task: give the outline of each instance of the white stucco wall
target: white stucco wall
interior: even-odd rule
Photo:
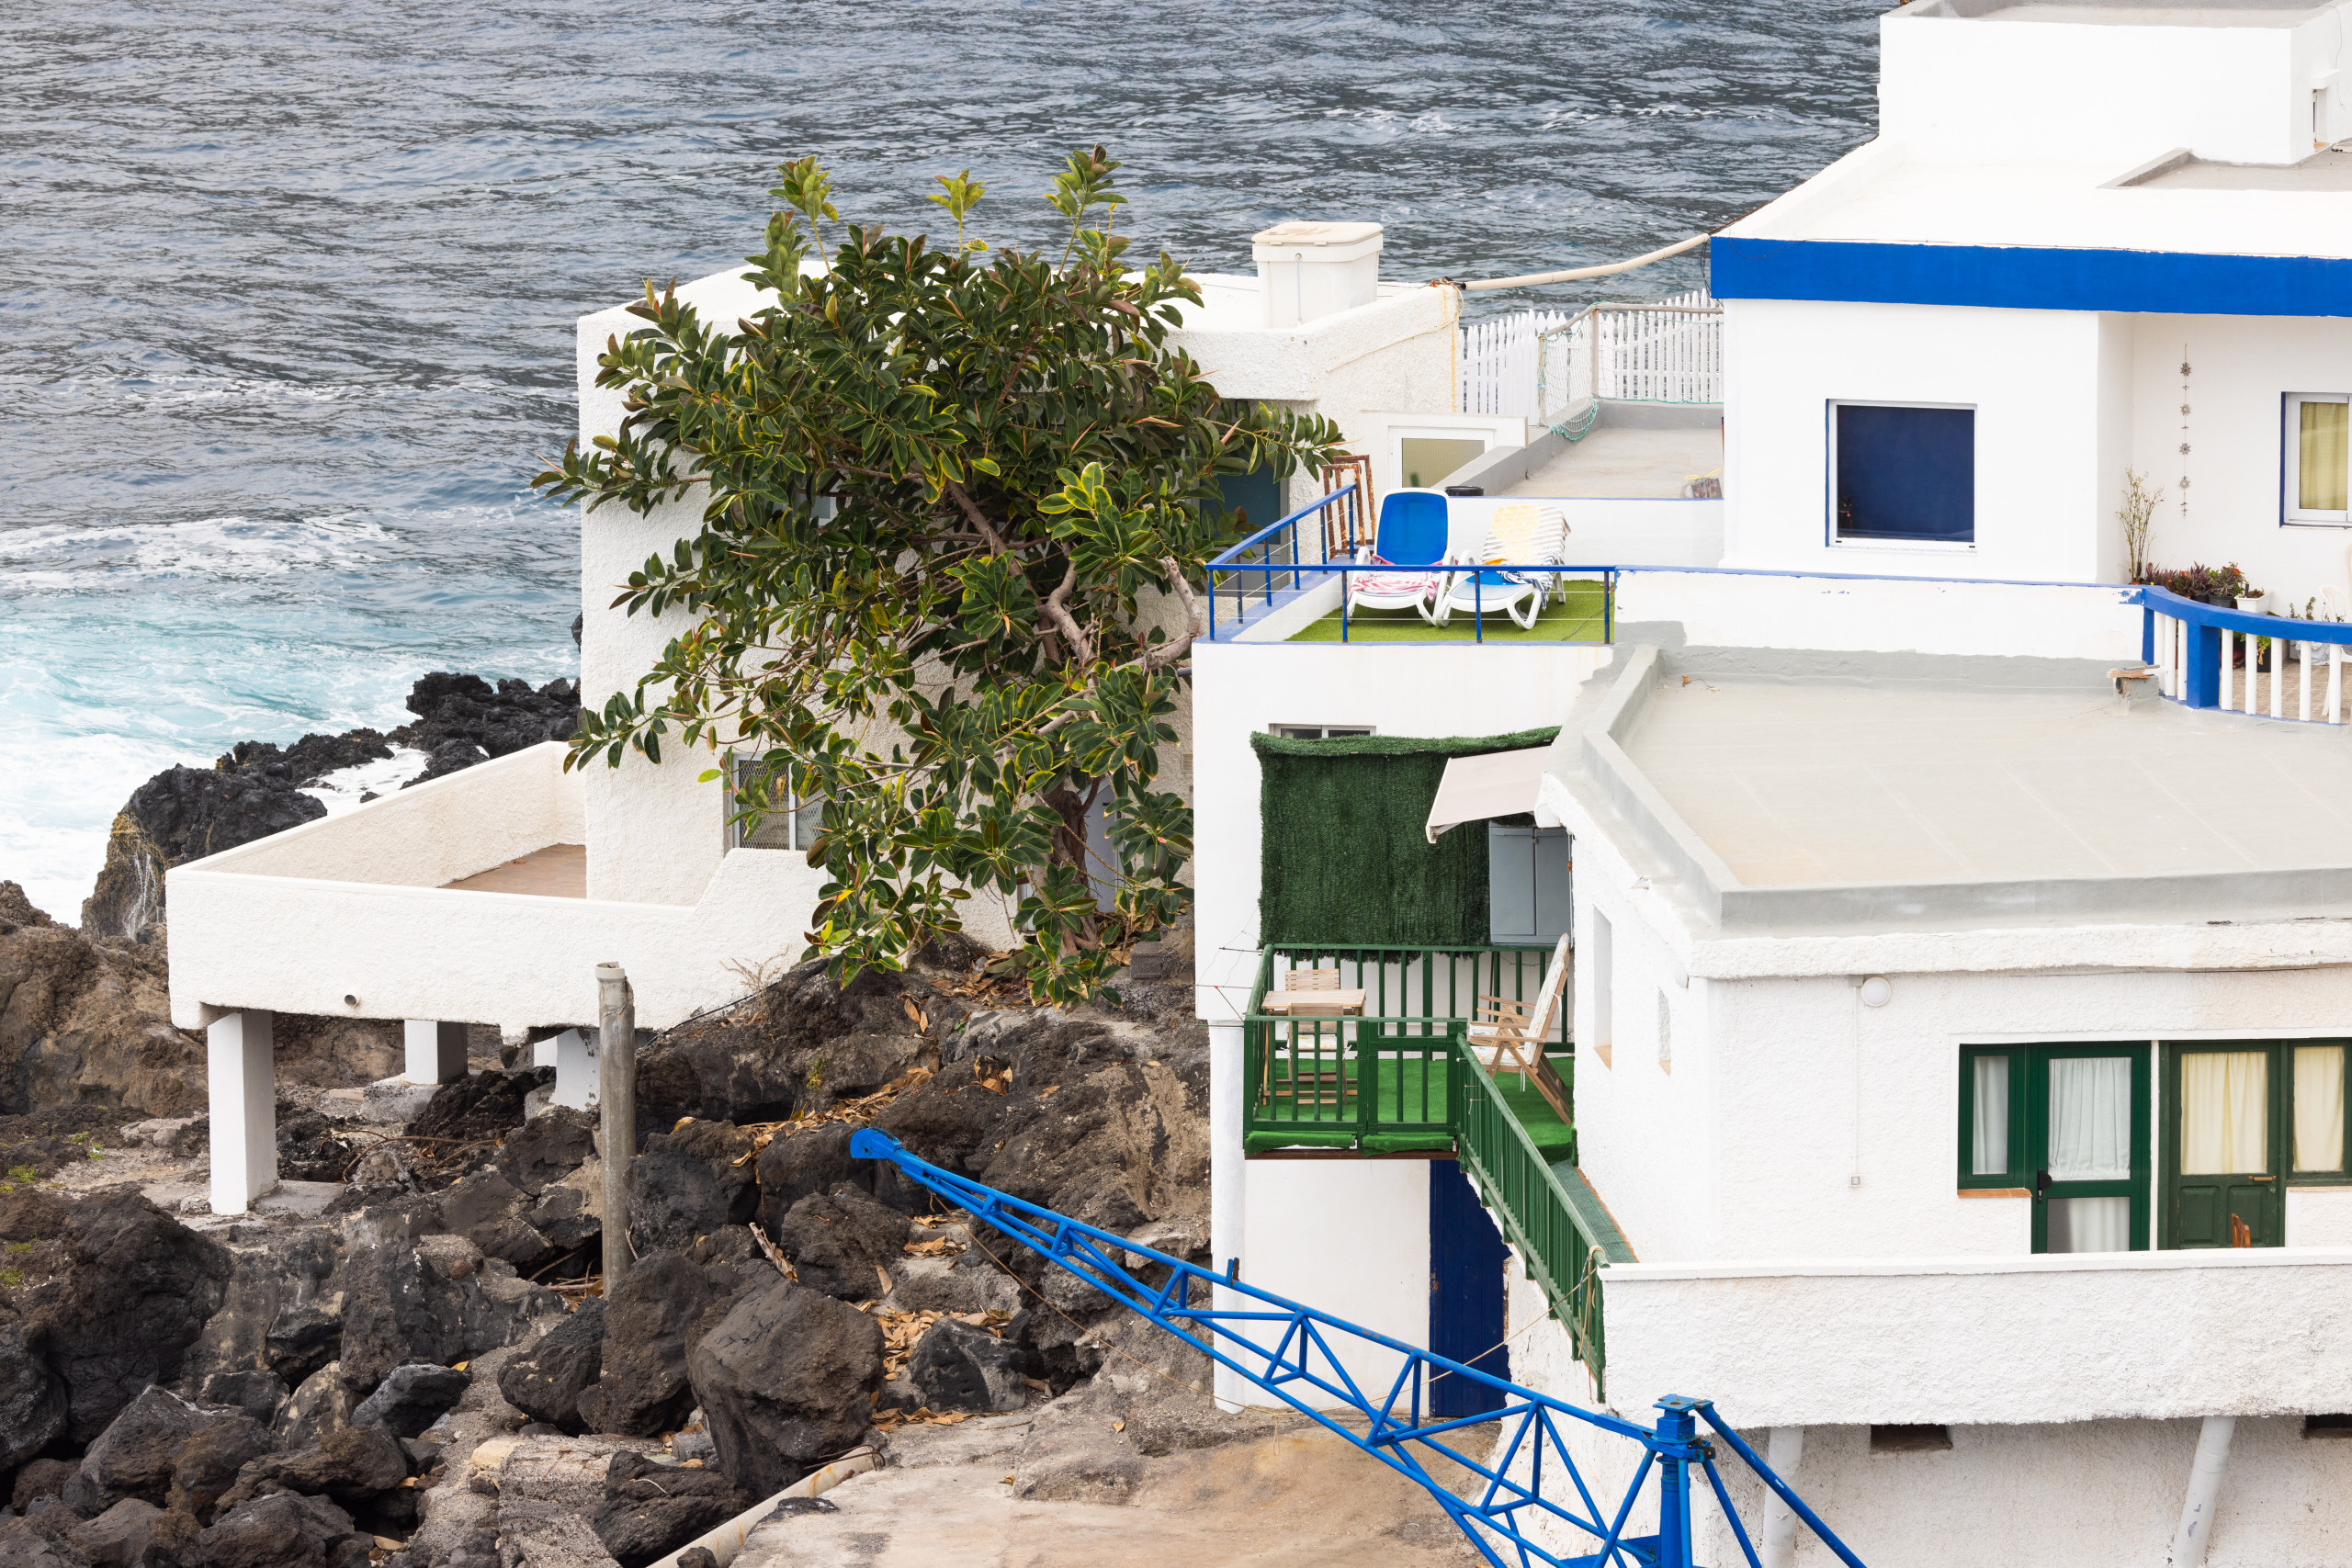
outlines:
[[[1246,1241],[1241,1253],[1244,1281],[1411,1345],[1427,1345],[1430,1291],[1429,1211],[1430,1162],[1424,1159],[1346,1157],[1258,1158],[1246,1162]],[[1403,1362],[1396,1354],[1355,1339],[1334,1347],[1358,1387],[1386,1392]],[[1261,1389],[1247,1384],[1240,1396],[1249,1404],[1280,1404]],[[1337,1404],[1319,1396],[1309,1403]]]
[[[2144,615],[2119,587],[1938,581],[1925,575],[1907,581],[1808,573],[1648,570],[1621,571],[1617,588],[1617,620],[1623,638],[1639,639],[1648,623],[1679,624],[1684,646],[2138,660]]]
[[[2278,26],[2290,12],[2192,11],[2189,25],[2166,26],[2160,8],[2084,7],[2075,21],[2052,7],[2013,7],[2005,17],[1941,17],[1907,8],[1881,17],[1881,134],[1908,142],[1915,156],[1956,161],[2112,159],[2121,169],[2177,146],[2217,161],[2277,164],[2295,161],[2312,152],[2308,92],[2321,73],[2335,66],[2342,41],[2340,8],[2313,8],[2300,26]]]
[[[1724,566],[2038,581],[2096,581],[2101,574],[2098,523],[2112,509],[2115,477],[2100,472],[2099,390],[2103,322],[2097,313],[1755,299],[1725,300],[1725,536]],[[1972,547],[1830,542],[1829,406],[1831,400],[1973,406],[1975,411],[1975,541]]]
[[[2271,590],[2275,612],[2329,588],[2352,595],[2346,559],[2352,528],[2281,524],[2282,399],[2286,393],[2352,393],[2352,321],[2338,319],[2140,316],[2131,321],[2130,423],[2133,460],[2166,495],[2151,526],[2150,558],[2162,567],[2236,562],[2256,586]],[[2185,356],[2191,368],[2186,398],[2179,371]],[[2181,506],[2183,475],[2190,479],[2186,516]],[[2185,400],[2192,411],[2185,420],[2178,411]]]

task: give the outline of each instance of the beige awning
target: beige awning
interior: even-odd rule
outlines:
[[[1427,821],[1426,835],[1431,844],[1453,827],[1467,822],[1533,811],[1549,746],[1452,759],[1448,761]]]

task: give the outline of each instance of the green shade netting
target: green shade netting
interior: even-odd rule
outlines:
[[[1261,939],[1270,945],[1480,945],[1489,941],[1488,851],[1485,833],[1458,828],[1430,845],[1423,830],[1448,759],[1546,745],[1559,733],[1552,727],[1489,737],[1433,739],[1375,736],[1300,740],[1256,733],[1250,739],[1261,770]]]

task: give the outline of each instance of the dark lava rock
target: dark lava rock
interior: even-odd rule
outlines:
[[[535,690],[526,682],[503,679],[493,687],[478,676],[437,671],[418,679],[405,705],[417,720],[392,732],[392,739],[426,750],[435,760],[424,778],[435,777],[489,758],[501,756],[548,741],[568,739],[577,727],[579,708],[578,682],[560,679]]]
[[[275,1421],[289,1393],[286,1382],[277,1373],[262,1368],[207,1374],[199,1384],[198,1396],[200,1403],[235,1407],[266,1427]]]
[[[525,1122],[524,1100],[531,1090],[553,1079],[552,1067],[509,1071],[484,1069],[442,1086],[408,1128],[409,1136],[488,1143]]]
[[[109,1145],[115,1129],[142,1114],[175,1116],[203,1110],[205,1043],[170,1025],[164,956],[156,949],[52,923],[45,916],[38,922],[0,919],[0,1112],[10,1113],[0,1144],[70,1137],[76,1133],[96,1133]],[[99,1128],[71,1123],[89,1114],[104,1117]]]
[[[172,1508],[208,1521],[218,1501],[234,1487],[243,1466],[271,1452],[275,1445],[269,1430],[249,1418],[212,1422],[200,1427],[179,1450],[172,1462],[167,1504]]]
[[[307,734],[287,748],[258,741],[240,741],[215,761],[216,771],[237,773],[287,783],[298,788],[312,786],[328,774],[373,761],[389,760],[394,752],[383,735],[365,727],[341,735]]]
[[[446,1366],[526,1337],[531,1318],[561,1313],[563,1303],[553,1292],[521,1280],[503,1260],[486,1259],[463,1237],[435,1235],[417,1244],[396,1235],[354,1245],[345,1267],[345,1312],[339,1364],[342,1382],[355,1394],[372,1393],[397,1366],[423,1361]]]
[[[803,1131],[777,1134],[761,1152],[755,1164],[760,1191],[757,1219],[774,1235],[792,1207],[809,1195],[826,1192],[845,1179],[871,1189],[871,1161],[852,1161],[848,1146],[854,1129],[846,1123],[831,1122]]]
[[[438,1204],[442,1227],[465,1236],[487,1256],[502,1258],[524,1273],[534,1273],[569,1249],[556,1245],[531,1224],[526,1213],[536,1206],[529,1194],[508,1180],[500,1170],[489,1168],[473,1171],[442,1195]]]
[[[25,1463],[17,1472],[9,1499],[10,1506],[21,1514],[38,1497],[59,1497],[66,1482],[75,1473],[78,1465],[73,1460],[38,1459]]]
[[[569,1176],[595,1153],[596,1119],[594,1112],[560,1106],[548,1109],[510,1135],[492,1159],[495,1167],[514,1187],[534,1197],[540,1196],[548,1186]]]
[[[752,1160],[753,1137],[728,1122],[690,1120],[668,1134],[652,1134],[628,1169],[630,1229],[635,1245],[684,1250],[712,1232],[752,1220],[761,1198]]]
[[[309,1495],[323,1494],[345,1504],[355,1504],[400,1486],[410,1473],[406,1453],[397,1439],[380,1425],[356,1425],[330,1433],[318,1446],[296,1454],[271,1457],[253,1466],[223,1501],[231,1505],[240,1504],[262,1483],[268,1482]]]
[[[225,851],[326,816],[326,807],[288,780],[267,775],[175,766],[153,776],[134,791],[111,829],[107,861],[82,911],[81,926],[88,932],[153,942],[164,912],[164,874],[171,867]]]
[[[240,1244],[225,1298],[187,1355],[186,1370],[209,1402],[237,1404],[264,1420],[274,1419],[277,1401],[337,1356],[342,1332],[343,1300],[336,1270],[343,1258],[340,1233],[321,1225],[271,1234],[258,1245]],[[263,1416],[256,1406],[266,1397],[273,1401],[270,1415]]]
[[[201,1547],[209,1568],[327,1568],[330,1550],[353,1535],[350,1517],[322,1498],[281,1493],[240,1503],[200,1533]]]
[[[693,1389],[718,1452],[720,1469],[758,1496],[779,1491],[820,1460],[846,1450],[862,1438],[871,1416],[870,1397],[882,1382],[882,1331],[876,1321],[843,1303],[775,1276],[750,1287],[688,1353]]]
[[[472,1380],[469,1372],[439,1364],[415,1363],[395,1367],[375,1392],[354,1410],[351,1420],[354,1428],[372,1425],[381,1426],[397,1438],[416,1438],[458,1400]]]
[[[616,1452],[606,1472],[606,1499],[595,1516],[593,1528],[608,1552],[626,1568],[641,1568],[749,1508],[757,1499],[720,1472],[661,1465],[631,1451]]]
[[[922,1395],[922,1403],[933,1410],[1011,1411],[1023,1408],[1027,1402],[1024,1357],[1018,1344],[950,1317],[933,1322],[917,1342],[909,1361],[909,1376]]]
[[[887,1206],[854,1183],[842,1182],[828,1193],[812,1194],[795,1204],[776,1228],[776,1240],[805,1286],[849,1301],[876,1299],[888,1292],[887,1270],[900,1260],[910,1226],[907,1216]]]
[[[703,1269],[679,1253],[664,1251],[639,1258],[622,1284],[606,1299],[601,1380],[580,1398],[577,1416],[594,1431],[650,1437],[682,1426],[695,1402],[687,1367],[691,1337],[714,1298]]]
[[[498,1374],[498,1386],[505,1400],[532,1417],[576,1433],[583,1428],[579,1408],[581,1396],[600,1379],[606,1304],[600,1297],[583,1301],[567,1320],[506,1362]]]
[[[124,1499],[96,1518],[71,1532],[69,1539],[95,1568],[198,1568],[205,1561],[199,1547],[199,1522],[186,1512],[164,1510],[139,1499]]]
[[[277,1102],[275,1125],[279,1159],[279,1173],[282,1179],[342,1182],[359,1155],[376,1140],[356,1135],[354,1122],[337,1122],[284,1099]]]
[[[38,1455],[65,1427],[67,1416],[66,1385],[44,1359],[28,1348],[24,1324],[0,1320],[0,1472]]]
[[[243,1415],[206,1409],[162,1387],[150,1387],[133,1400],[91,1445],[62,1493],[64,1501],[84,1517],[95,1517],[126,1497],[138,1497],[159,1506],[167,1501],[177,1455],[185,1445],[204,1427],[235,1425],[249,1438],[261,1435],[257,1427]]]
[[[145,1389],[176,1375],[186,1351],[224,1296],[232,1264],[225,1249],[178,1224],[131,1190],[120,1189],[74,1200],[39,1189],[0,1194],[0,1242],[29,1244],[54,1261],[45,1277],[32,1279],[0,1300],[0,1328],[13,1314],[23,1348],[15,1357],[0,1354],[0,1366],[15,1365],[15,1376],[0,1376],[5,1403],[33,1414],[30,1425],[0,1427],[0,1443],[21,1453],[37,1451],[60,1431],[74,1442],[92,1442]],[[41,1392],[47,1379],[62,1384],[65,1404],[60,1427],[53,1395]]]

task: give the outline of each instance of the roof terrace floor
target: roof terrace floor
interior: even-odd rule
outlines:
[[[1566,452],[1497,494],[1510,496],[1558,498],[1678,498],[1690,479],[1699,475],[1719,475],[1724,463],[1721,427],[1650,429],[1601,424],[1567,447]]]
[[[2352,866],[2352,788],[2347,788],[2347,729],[2188,710],[2151,696],[2126,707],[2111,694],[1915,689],[1692,678],[1668,678],[1653,694],[1626,744],[1631,759],[1742,883],[1747,886],[2148,875]]]

